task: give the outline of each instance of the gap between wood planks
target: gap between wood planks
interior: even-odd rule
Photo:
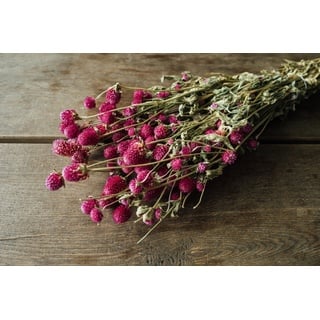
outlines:
[[[13,143],[20,144],[18,143],[27,144],[51,144],[55,139],[64,138],[63,136],[44,136],[46,137],[38,136],[0,136],[0,143]],[[298,137],[282,138],[269,138],[268,137],[259,139],[260,144],[320,144],[320,137],[314,137],[302,138]]]

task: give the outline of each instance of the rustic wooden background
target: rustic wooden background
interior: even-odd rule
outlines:
[[[112,223],[109,215],[100,226],[93,225],[79,210],[79,198],[99,191],[105,177],[95,176],[84,183],[70,185],[64,190],[49,193],[44,186],[44,181],[48,173],[54,168],[60,169],[67,161],[51,154],[51,141],[59,135],[57,127],[59,112],[68,107],[79,109],[83,98],[87,95],[95,95],[101,90],[117,81],[132,86],[147,86],[158,84],[162,74],[175,74],[188,69],[195,74],[203,75],[210,72],[234,73],[244,71],[256,72],[277,67],[287,58],[295,60],[315,57],[317,54],[0,54],[1,109],[0,144],[0,265],[320,265],[320,143],[320,92],[300,105],[296,112],[289,115],[287,121],[274,120],[263,136],[263,143],[256,152],[246,154],[233,166],[226,169],[223,176],[210,183],[200,208],[193,211],[190,206],[180,213],[182,218],[167,220],[140,245],[135,243],[147,230],[144,225],[130,222],[119,226]]]

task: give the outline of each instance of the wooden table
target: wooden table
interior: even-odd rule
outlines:
[[[0,265],[320,265],[320,144],[320,93],[300,105],[295,113],[290,114],[285,122],[276,119],[263,135],[262,143],[256,152],[246,154],[233,166],[228,168],[222,176],[209,184],[201,206],[194,212],[189,206],[182,212],[180,218],[167,220],[141,244],[137,245],[137,240],[146,232],[146,226],[129,222],[123,225],[114,225],[109,215],[99,227],[90,222],[79,210],[79,198],[87,195],[88,190],[99,192],[105,177],[99,176],[91,177],[87,183],[76,184],[55,192],[46,191],[44,181],[48,173],[54,168],[60,169],[68,161],[51,154],[51,141],[58,136],[59,112],[68,107],[79,108],[84,97],[96,94],[105,87],[113,84],[117,81],[132,86],[150,86],[158,83],[162,74],[176,74],[188,69],[195,74],[202,75],[213,71],[231,73],[277,68],[285,57],[296,60],[316,57],[311,54],[1,54],[0,59],[1,103],[0,150],[1,154],[0,171]]]

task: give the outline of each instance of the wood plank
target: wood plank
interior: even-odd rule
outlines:
[[[93,176],[86,182],[67,186],[65,190],[50,192],[44,189],[44,179],[52,168],[58,169],[66,163],[66,159],[58,158],[50,154],[50,146],[45,144],[0,144],[2,159],[0,165],[0,196],[2,200],[0,208],[0,265],[7,265],[320,265],[320,199],[319,195],[320,145],[262,145],[259,150],[245,155],[234,165],[226,170],[223,176],[215,180],[209,185],[201,206],[195,211],[191,210],[193,198],[182,213],[180,218],[167,220],[141,244],[136,245],[136,241],[146,232],[147,226],[130,222],[119,226],[113,225],[108,214],[100,226],[93,225],[78,209],[79,203],[77,199],[91,193],[98,193],[104,180],[104,176]]]
[[[59,135],[58,127],[60,111],[70,107],[80,110],[83,98],[87,95],[95,95],[106,87],[118,82],[133,86],[147,87],[159,83],[162,74],[178,74],[182,71],[189,70],[195,74],[204,75],[210,72],[223,72],[232,74],[245,71],[258,72],[262,69],[270,69],[278,67],[286,57],[295,60],[316,57],[316,54],[0,54],[0,73],[1,99],[0,116],[3,120],[0,129],[0,141],[5,142],[26,140],[35,141],[40,138],[45,142]],[[266,139],[298,137],[312,139],[317,136],[316,128],[320,118],[320,109],[316,106],[320,100],[317,98],[311,107],[306,103],[303,107],[278,129],[274,126],[267,132]],[[304,119],[303,126],[299,125],[301,118]]]

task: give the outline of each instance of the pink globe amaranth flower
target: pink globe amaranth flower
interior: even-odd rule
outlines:
[[[158,197],[161,193],[163,190],[163,188],[157,188],[155,189],[147,190],[144,195],[143,200],[146,201],[151,201]]]
[[[131,126],[135,124],[136,124],[136,120],[134,118],[130,118],[126,120],[125,120],[124,124],[124,128],[127,129],[128,129],[127,127]]]
[[[126,136],[126,133],[123,131],[117,131],[119,132],[114,132],[116,133],[112,134],[112,141],[115,143],[119,143],[120,140]]]
[[[75,152],[81,150],[82,148],[78,143],[73,140],[55,139],[52,144],[52,149],[53,153],[58,155],[71,157]]]
[[[251,132],[253,128],[253,126],[249,123],[246,124],[246,125],[240,128],[241,133],[243,133],[245,135]]]
[[[87,151],[85,150],[78,150],[72,155],[71,160],[74,163],[87,163],[88,161],[89,156]]]
[[[45,184],[46,188],[51,191],[55,191],[59,189],[64,186],[65,186],[64,179],[61,173],[55,172],[53,172],[49,174],[49,175],[46,179]]]
[[[155,138],[152,136],[150,136],[146,138],[145,141],[145,145],[148,150],[154,150],[154,149],[156,146]]]
[[[256,150],[258,148],[259,144],[259,143],[256,139],[252,138],[248,140],[247,143],[247,147],[252,150]]]
[[[74,109],[66,109],[60,113],[60,120],[63,122],[68,123],[75,122],[73,121],[79,118],[79,117],[77,113]]]
[[[156,96],[161,99],[164,99],[169,97],[170,96],[170,92],[168,91],[161,91],[157,93]]]
[[[85,146],[94,145],[98,143],[99,141],[99,136],[95,129],[93,127],[89,127],[85,129],[84,129],[78,136],[77,140],[80,145]]]
[[[162,209],[160,208],[156,208],[154,212],[154,215],[157,220],[160,220],[162,217]]]
[[[127,130],[129,138],[130,136],[131,138],[136,136],[136,129],[133,127],[132,127]]]
[[[190,80],[191,77],[189,73],[187,72],[182,72],[181,75],[181,79],[182,81],[186,81]]]
[[[132,103],[133,104],[139,104],[143,102],[144,100],[144,91],[139,89],[133,92]]]
[[[137,174],[137,178],[136,176],[137,181],[146,186],[150,186],[151,183],[152,185],[153,179],[153,175],[151,170],[145,169],[141,169]]]
[[[234,164],[237,159],[237,156],[236,152],[235,152],[231,150],[227,150],[222,153],[222,159],[223,163],[231,165],[232,164]]]
[[[180,192],[176,190],[172,192],[170,198],[170,200],[175,201],[180,199]]]
[[[112,111],[108,111],[103,113],[98,116],[99,120],[103,123],[109,125],[115,122],[116,120],[116,118]]]
[[[161,166],[157,171],[157,174],[161,177],[165,176],[168,172],[169,170],[166,165]]]
[[[156,117],[156,119],[160,121],[162,123],[167,123],[168,121],[168,117],[163,113],[159,113]]]
[[[216,103],[212,103],[210,106],[211,109],[217,109],[218,108],[218,104]]]
[[[112,213],[112,216],[114,223],[119,224],[123,223],[129,220],[131,216],[131,212],[129,208],[126,206],[121,204],[114,209]]]
[[[86,169],[86,165],[84,164],[76,163],[72,163],[72,164],[67,166],[63,168],[62,173],[63,176],[66,181],[75,182],[88,178],[88,173]]]
[[[202,192],[204,190],[205,186],[206,185],[202,182],[200,181],[197,181],[196,184],[196,189],[200,192]]]
[[[185,177],[180,180],[178,186],[179,186],[179,190],[184,193],[189,193],[193,191],[195,189],[196,185],[195,180],[190,177]]]
[[[125,117],[130,117],[134,115],[137,111],[137,109],[133,106],[130,106],[126,107],[126,108],[122,110],[122,115]]]
[[[74,139],[75,138],[79,135],[80,131],[80,127],[76,123],[72,123],[64,128],[63,133],[64,134],[66,138],[70,139]]]
[[[196,152],[199,148],[200,150],[201,145],[197,142],[192,141],[189,145],[191,152]]]
[[[167,127],[168,126],[162,125],[164,124],[160,124],[154,128],[154,135],[156,139],[163,139],[167,137],[169,133],[169,131]]]
[[[183,86],[179,83],[176,83],[173,87],[175,91],[180,91],[182,87]]]
[[[198,162],[197,171],[197,172],[202,173],[203,173],[207,170],[208,166],[207,163],[201,162],[199,164]]]
[[[210,145],[204,145],[206,146],[202,146],[204,147],[202,148],[204,152],[211,152],[212,148]]]
[[[101,210],[97,208],[93,208],[90,212],[90,217],[92,221],[92,222],[96,223],[100,223],[101,222],[103,218],[103,214]]]
[[[123,171],[126,175],[127,174],[133,171],[134,169],[131,167],[125,164],[123,158],[118,158],[117,161],[118,166],[121,167],[122,173]]]
[[[132,165],[143,164],[146,160],[146,151],[144,147],[143,143],[142,143],[138,141],[135,141],[129,145],[127,150],[124,152],[123,157],[124,163],[127,165]]]
[[[123,155],[125,151],[127,151],[128,148],[131,142],[131,140],[124,140],[120,142],[119,142],[117,146],[117,151],[121,156]]]
[[[108,146],[104,148],[104,153],[103,151],[104,157],[104,158],[108,160],[111,159],[116,158],[118,154],[117,149],[117,147],[113,145],[109,146]]]
[[[185,146],[181,148],[180,154],[185,155],[190,155],[191,154],[191,150],[190,147],[186,146]]]
[[[173,171],[177,171],[181,170],[183,162],[183,160],[179,158],[177,158],[172,160],[171,159],[170,165],[171,163],[171,167]]]
[[[99,136],[105,134],[107,131],[107,126],[104,124],[96,124],[98,125],[94,126],[94,128]]]
[[[74,120],[63,120],[65,121],[61,121],[61,123],[59,125],[59,131],[63,134],[64,134],[64,130],[69,126],[75,123]]]
[[[148,137],[153,136],[154,132],[154,131],[153,127],[149,124],[145,123],[147,124],[143,124],[140,129],[139,134],[143,139],[147,139]]]
[[[229,136],[229,139],[232,145],[235,145],[233,146],[240,144],[243,139],[243,135],[242,134],[239,130],[235,130],[231,132]]]
[[[88,96],[84,99],[83,104],[86,109],[92,109],[96,107],[96,101],[94,97],[93,97]]]
[[[143,223],[147,225],[148,226],[153,226],[155,222],[155,221],[152,217],[151,219],[147,219],[143,220]]]
[[[169,147],[166,145],[157,145],[153,151],[153,156],[154,160],[159,161],[163,159],[165,157],[169,150]]]
[[[126,182],[121,176],[117,175],[112,175],[114,176],[109,176],[107,179],[103,189],[103,195],[115,195],[119,193],[127,188],[127,184]]]
[[[114,198],[110,198],[106,199],[99,199],[97,202],[99,208],[103,210],[104,209],[108,208],[108,207],[112,206],[112,204],[117,200]]]
[[[214,134],[215,132],[215,130],[211,128],[207,128],[209,129],[206,129],[204,133],[205,135]]]
[[[80,208],[83,213],[89,215],[92,209],[96,207],[97,206],[97,202],[96,199],[89,199],[82,201]]]
[[[109,112],[110,111],[114,111],[116,109],[116,105],[114,104],[112,104],[106,102],[102,103],[99,107],[99,113]]]
[[[120,101],[121,97],[121,91],[112,87],[106,91],[105,102],[109,103],[110,104],[116,104]]]
[[[170,124],[177,124],[178,122],[178,120],[176,116],[174,115],[169,115],[168,118]]]
[[[133,193],[131,194],[136,195],[142,193],[143,189],[143,188],[139,183],[137,179],[136,178],[131,180],[130,179],[129,186],[129,190]]]

